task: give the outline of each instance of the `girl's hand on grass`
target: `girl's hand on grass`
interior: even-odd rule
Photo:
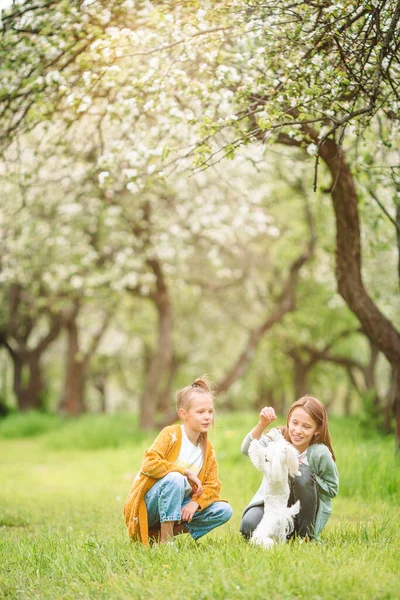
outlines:
[[[190,469],[186,469],[184,473],[188,480],[192,488],[193,492],[193,497],[199,496],[202,492],[202,484],[200,480],[194,472],[189,470]]]
[[[198,503],[192,500],[182,508],[181,515],[181,521],[185,521],[189,523],[191,522],[192,518],[198,507]]]
[[[264,407],[261,411],[259,417],[259,423],[264,429],[277,418],[273,407]]]

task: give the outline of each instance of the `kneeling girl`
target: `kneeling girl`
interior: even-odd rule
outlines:
[[[180,390],[177,395],[177,412],[183,423],[166,427],[160,433],[152,445],[144,454],[141,468],[133,483],[124,507],[125,520],[130,537],[147,544],[150,536],[163,544],[169,541],[177,534],[187,532],[196,540],[229,520],[233,511],[228,503],[219,499],[221,483],[218,477],[218,466],[213,447],[207,436],[208,429],[214,423],[214,405],[212,391],[205,379],[197,379],[194,383]]]
[[[332,512],[332,498],[337,495],[339,487],[339,477],[329,431],[326,410],[320,401],[311,396],[307,395],[294,403],[289,410],[286,427],[280,428],[284,438],[298,450],[299,454],[301,476],[296,476],[290,480],[290,494],[288,507],[300,500],[300,511],[295,520],[295,528],[293,534],[303,538],[318,539]],[[263,492],[261,486],[243,513],[240,530],[244,537],[249,538],[263,517],[264,509]],[[252,439],[258,439],[262,445],[266,446],[269,442],[268,434],[262,432],[277,418],[273,407],[264,407],[261,412],[258,424],[244,439],[242,445],[242,453],[248,456],[248,450]]]

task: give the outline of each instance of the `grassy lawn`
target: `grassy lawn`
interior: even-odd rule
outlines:
[[[136,432],[134,417],[123,415],[106,417],[86,416],[75,422],[33,415],[11,417],[0,423],[0,598],[80,599],[241,599],[389,599],[400,598],[400,460],[393,457],[393,439],[366,437],[355,421],[332,419],[331,429],[341,481],[340,495],[333,501],[333,515],[323,534],[324,543],[320,545],[293,543],[267,551],[249,546],[238,533],[241,512],[259,484],[260,474],[240,452],[241,440],[257,419],[253,414],[219,415],[216,430],[211,436],[216,448],[223,485],[222,496],[230,501],[235,513],[230,522],[195,543],[188,535],[181,536],[173,548],[158,546],[148,549],[128,541],[122,513],[123,504],[131,482],[139,466],[142,453],[155,436]]]

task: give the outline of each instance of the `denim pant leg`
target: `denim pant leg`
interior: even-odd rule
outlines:
[[[195,512],[190,523],[184,522],[185,527],[193,538],[196,540],[208,533],[213,529],[227,522],[230,518],[232,514],[232,507],[226,502],[218,501],[213,503],[205,509]],[[183,505],[187,504],[192,498],[186,498],[183,503]]]
[[[181,520],[181,509],[185,493],[185,477],[181,474],[177,472],[171,472],[156,482],[149,491],[145,494],[145,502],[147,510],[149,527],[154,527],[164,522],[177,521]]]
[[[308,465],[301,464],[299,468],[302,476],[295,476],[290,483],[290,494],[288,506],[290,506],[300,499],[300,512],[295,518],[295,524],[294,531],[290,537],[297,535],[303,538],[307,536],[313,538],[315,524],[319,503],[319,499],[317,485],[315,478]]]

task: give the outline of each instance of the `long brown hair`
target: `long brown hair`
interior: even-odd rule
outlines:
[[[214,396],[210,380],[204,374],[202,377],[198,378],[191,384],[183,388],[177,392],[177,396],[176,405],[178,413],[180,409],[184,409],[186,411],[190,409],[191,403],[194,397],[201,394],[206,394],[210,396],[214,404]],[[199,438],[199,443],[202,449],[204,457],[206,451],[208,436],[207,432],[201,432]],[[214,415],[213,417],[212,424],[214,428]]]
[[[328,419],[325,407],[318,399],[310,395],[306,395],[293,403],[289,410],[286,426],[282,431],[284,436],[287,441],[291,442],[289,435],[289,423],[292,412],[297,408],[301,408],[313,419],[320,431],[313,438],[310,444],[321,443],[325,444],[331,452],[333,460],[336,461],[336,458],[332,446],[331,438],[328,427]]]

